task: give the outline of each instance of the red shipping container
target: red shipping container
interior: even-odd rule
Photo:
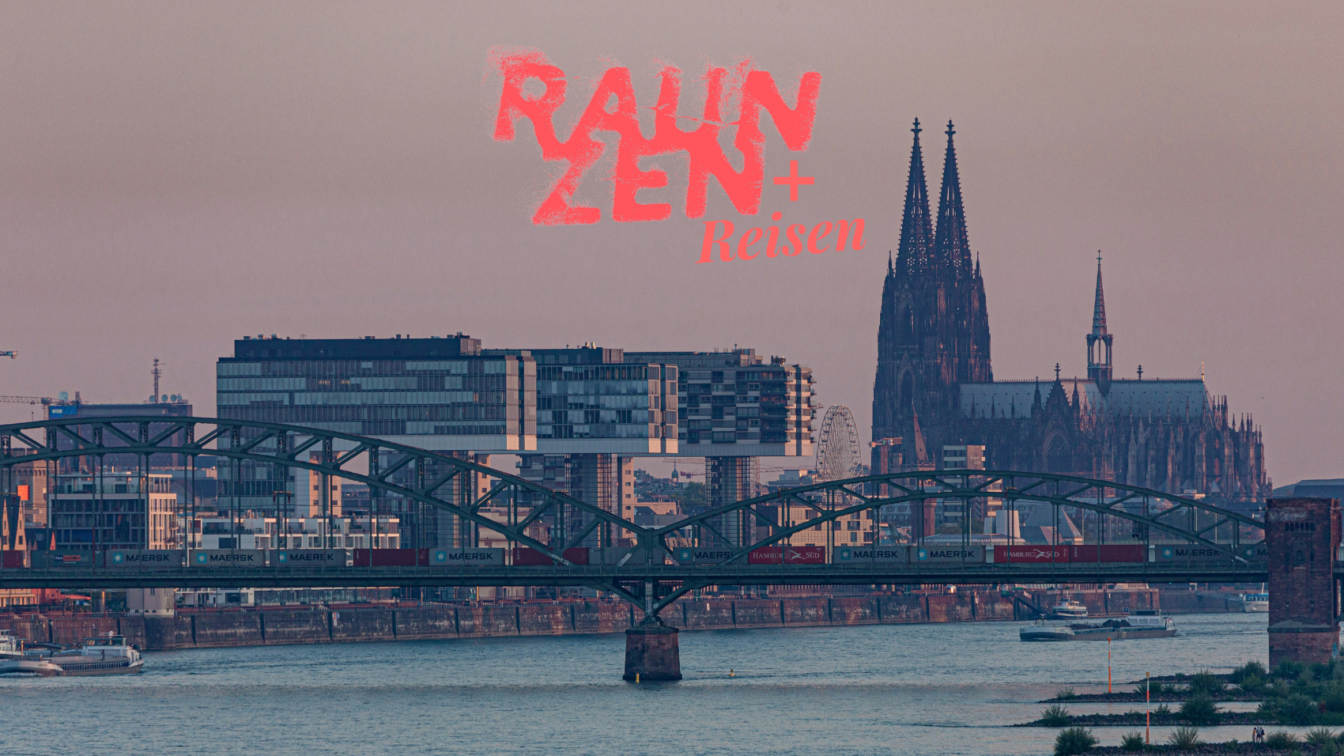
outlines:
[[[0,553],[0,568],[8,569],[23,568],[28,568],[27,551],[19,551],[15,550]]]
[[[416,566],[429,565],[428,549],[356,549],[354,553],[354,566]]]
[[[524,547],[519,547],[514,550],[513,566],[551,566],[557,563],[551,557],[535,549]],[[577,547],[563,550],[562,556],[568,561],[576,565],[589,565],[589,549],[585,547]]]
[[[526,547],[517,547],[514,551],[512,564],[516,566],[550,566],[555,563],[550,557],[534,549]]]
[[[752,550],[748,555],[748,564],[776,565],[781,564],[825,564],[825,548],[820,546],[790,546],[786,548],[779,546],[769,546]]]
[[[1066,563],[1070,561],[1069,546],[1060,546],[1016,544],[1014,545],[998,545],[994,546],[996,563],[1008,563],[1012,562],[1027,563],[1042,563],[1057,562]]]
[[[1070,561],[1077,562],[1127,563],[1145,562],[1145,547],[1140,544],[1117,544],[1115,545],[1087,545],[1070,547]]]

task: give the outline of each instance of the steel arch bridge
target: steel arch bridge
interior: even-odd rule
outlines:
[[[304,470],[369,485],[374,509],[383,496],[446,511],[472,526],[497,533],[514,546],[531,548],[553,560],[553,565],[473,569],[423,568],[357,568],[334,572],[288,572],[283,576],[227,569],[201,574],[114,575],[74,571],[59,576],[0,574],[0,587],[28,587],[34,580],[60,587],[240,586],[505,585],[581,585],[609,591],[642,608],[649,619],[686,592],[713,585],[1085,582],[1127,580],[1264,580],[1265,565],[1245,557],[1245,548],[1263,543],[1263,522],[1206,502],[1139,487],[1066,475],[1007,471],[951,470],[904,472],[831,481],[781,491],[702,512],[662,528],[644,528],[613,513],[519,477],[443,453],[352,434],[271,423],[196,417],[129,416],[104,418],[76,417],[0,426],[0,491],[13,493],[16,466],[89,457],[99,462],[112,455],[137,456],[147,472],[150,458],[181,454],[192,472],[197,456]],[[1216,562],[1113,565],[1084,563],[840,564],[752,564],[750,553],[769,546],[792,548],[792,541],[810,531],[827,533],[827,557],[835,547],[836,523],[859,514],[880,522],[883,508],[940,500],[974,501],[1000,499],[1010,511],[1023,502],[1096,513],[1097,543],[1105,542],[1107,517],[1132,523],[1131,542],[1152,543],[1155,532],[1169,543],[1195,544],[1226,558]],[[683,564],[674,556],[679,548],[714,546],[722,556],[711,563]],[[597,542],[598,564],[577,564],[564,556],[567,549]],[[480,474],[495,483],[478,497],[463,482]],[[506,523],[482,515],[484,506],[507,507]],[[606,559],[606,549],[618,549],[619,563]],[[551,526],[541,534],[528,529],[536,523]]]

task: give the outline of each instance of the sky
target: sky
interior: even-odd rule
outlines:
[[[6,315],[0,346],[19,355],[0,362],[0,395],[80,394],[86,402],[143,401],[151,392],[151,360],[163,360],[163,392],[184,394],[203,416],[214,414],[214,364],[244,334],[321,337],[470,334],[491,348],[557,347],[588,342],[630,350],[702,350],[743,346],[813,367],[820,405],[847,404],[868,438],[880,294],[887,255],[898,243],[913,118],[923,121],[930,196],[938,195],[946,121],[953,120],[970,240],[984,268],[996,378],[1085,374],[1097,251],[1101,250],[1117,376],[1207,377],[1209,389],[1263,426],[1269,472],[1278,486],[1308,477],[1344,477],[1344,412],[1340,240],[1344,238],[1344,5],[1323,3],[710,3],[0,2],[0,240]],[[671,202],[672,219],[638,224],[611,221],[613,140],[576,195],[604,212],[597,225],[535,226],[530,218],[557,176],[524,120],[511,143],[492,139],[501,83],[487,65],[493,47],[535,48],[566,73],[569,94],[555,121],[566,136],[606,68],[628,66],[648,129],[663,65],[685,71],[681,114],[699,113],[704,70],[749,59],[775,77],[789,102],[803,72],[822,74],[813,138],[806,152],[789,152],[768,119],[761,217],[742,217],[712,180],[705,218],[685,217],[687,161],[679,155],[648,160],[669,173],[669,187],[642,191],[639,200]],[[863,250],[697,265],[706,219],[762,226],[775,210],[789,223],[864,218]],[[787,174],[790,159],[816,181],[793,200],[768,177]],[[0,422],[28,421],[33,407],[0,403]]]

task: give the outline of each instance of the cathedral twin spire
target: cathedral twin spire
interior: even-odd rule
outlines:
[[[896,266],[906,271],[927,268],[931,260],[933,237],[929,215],[929,205],[919,135],[922,130],[916,118],[912,130],[914,134],[904,211]]]
[[[921,128],[917,118],[912,129],[914,134],[901,235],[896,267],[908,272],[932,269],[948,269],[959,275],[971,275],[973,271],[953,139],[955,131],[950,120],[946,133],[948,137],[936,232],[932,228],[920,139]]]

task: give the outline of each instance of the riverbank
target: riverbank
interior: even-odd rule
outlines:
[[[620,633],[641,622],[642,611],[622,602],[576,601],[409,605],[379,604],[276,606],[211,610],[184,610],[171,617],[78,614],[0,615],[0,627],[27,641],[70,644],[112,631],[146,650],[327,643]],[[683,631],[1022,620],[1033,616],[1017,597],[990,590],[964,590],[953,593],[904,594],[860,597],[681,600],[661,612],[662,621]],[[1192,604],[1193,592],[1138,588],[1113,590],[1033,591],[1018,595],[1048,606],[1068,598],[1086,604],[1093,615],[1118,614],[1135,610]],[[1197,602],[1212,611],[1227,611],[1225,602]]]

